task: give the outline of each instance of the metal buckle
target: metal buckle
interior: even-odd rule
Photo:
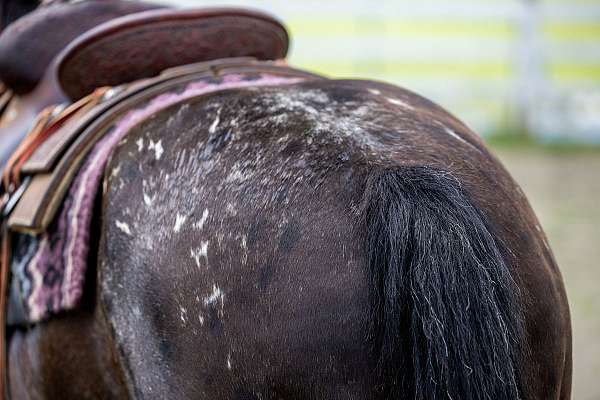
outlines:
[[[8,217],[22,196],[29,184],[31,180],[31,176],[26,176],[23,180],[20,186],[13,192],[4,194],[5,198],[3,199],[2,204],[0,208],[1,218],[4,219]]]
[[[108,100],[122,92],[125,88],[123,84],[118,86],[111,87],[106,90],[106,91],[102,96],[99,102],[103,102]]]
[[[61,104],[54,105],[50,114],[49,119],[51,121],[55,120],[69,105],[69,103],[59,103]]]

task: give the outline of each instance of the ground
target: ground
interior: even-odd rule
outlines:
[[[495,147],[495,152],[525,192],[543,226],[563,274],[569,299],[572,319],[574,355],[573,400],[600,400],[600,202],[600,151],[581,149],[558,150],[527,146],[519,148],[503,145]]]

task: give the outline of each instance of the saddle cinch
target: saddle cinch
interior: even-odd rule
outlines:
[[[81,296],[84,273],[77,271],[77,257],[68,260],[70,281],[62,274],[58,287],[35,287],[58,281],[41,275],[51,272],[53,278],[61,261],[49,260],[50,269],[28,270],[28,265],[50,253],[55,242],[69,241],[71,233],[64,230],[64,225],[80,223],[78,214],[72,216],[68,207],[85,202],[84,196],[95,198],[104,164],[111,150],[132,126],[173,104],[229,88],[292,83],[322,77],[286,66],[284,60],[288,47],[288,36],[284,27],[273,18],[260,12],[229,8],[188,10],[155,9],[144,3],[145,11],[131,13],[103,23],[71,41],[50,64],[33,90],[25,94],[18,85],[6,84],[0,97],[0,129],[1,147],[11,150],[2,175],[0,209],[2,213],[2,266],[0,302],[2,325],[31,324],[42,320],[55,313],[76,307]],[[7,47],[0,36],[0,54]],[[82,198],[70,194],[76,186]],[[17,136],[16,146],[9,139]],[[28,78],[35,82],[35,73]],[[0,79],[4,71],[0,64]]]

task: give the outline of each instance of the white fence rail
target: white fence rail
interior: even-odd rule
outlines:
[[[338,77],[360,77],[389,81],[419,92],[446,107],[482,134],[518,129],[523,129],[542,138],[600,142],[600,0],[548,0],[544,1],[518,0],[413,0],[337,0],[329,1],[233,0],[226,4],[254,7],[271,12],[286,22],[292,34],[291,62],[295,65]],[[199,5],[197,0],[170,0],[181,7]],[[203,0],[201,5],[224,5],[220,1]]]

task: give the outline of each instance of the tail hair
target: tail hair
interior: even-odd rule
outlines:
[[[378,171],[369,177],[365,194],[366,249],[370,280],[369,284],[372,313],[370,332],[382,386],[388,394],[385,398],[422,400],[519,399],[519,368],[522,322],[518,289],[504,260],[501,243],[496,239],[486,218],[471,200],[457,179],[447,172],[429,167],[402,167]]]

